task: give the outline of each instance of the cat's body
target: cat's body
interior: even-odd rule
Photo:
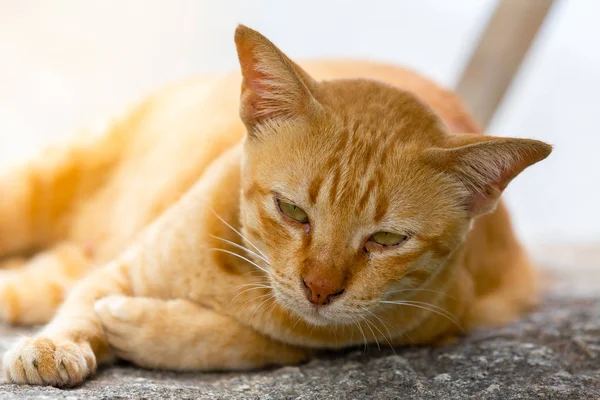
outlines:
[[[17,255],[36,248],[43,252],[22,268],[15,268],[21,261],[5,261],[11,268],[0,271],[0,316],[12,323],[48,322],[66,290],[91,270],[96,270],[74,288],[55,318],[36,338],[23,341],[5,355],[4,370],[10,381],[60,385],[78,384],[101,363],[117,355],[144,366],[180,369],[241,369],[304,360],[314,349],[347,347],[367,341],[397,345],[436,342],[470,328],[513,321],[538,298],[534,272],[512,231],[506,211],[500,203],[491,214],[500,191],[519,171],[550,153],[540,142],[505,139],[482,151],[492,161],[495,151],[505,151],[495,173],[480,165],[468,170],[453,166],[453,156],[440,148],[477,150],[481,137],[473,135],[450,136],[434,115],[402,89],[413,93],[442,119],[452,133],[480,133],[455,96],[412,72],[382,64],[348,61],[306,63],[304,72],[276,51],[268,41],[243,27],[236,38],[244,75],[241,122],[238,116],[240,76],[207,77],[177,85],[157,94],[97,135],[84,135],[68,149],[53,151],[0,179],[0,256]],[[363,214],[392,230],[387,213],[405,222],[404,248],[375,244],[365,229],[367,241],[355,251],[354,235],[364,227]],[[480,189],[461,215],[455,197],[466,194],[439,174],[436,168],[460,171],[462,177],[477,174],[479,181],[489,174],[495,186]],[[296,190],[302,190],[311,223],[276,219],[272,203],[302,202],[288,197]],[[318,79],[371,78],[396,87],[365,81],[313,82],[306,73]],[[269,141],[270,130],[286,137],[299,136],[291,142]],[[309,123],[292,113],[322,115]],[[273,70],[253,66],[262,56]],[[278,80],[266,88],[260,87],[272,73]],[[332,134],[300,139],[313,130]],[[427,147],[427,152],[413,158],[411,151]],[[418,217],[421,206],[429,219]],[[460,153],[461,162],[472,156]],[[272,96],[263,102],[267,88]],[[235,230],[249,238],[244,242]]]

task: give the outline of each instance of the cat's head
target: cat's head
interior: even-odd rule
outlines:
[[[412,95],[380,82],[365,80],[344,80],[317,82],[264,37],[251,29],[239,26],[235,37],[243,78],[240,112],[248,132],[245,144],[242,177],[242,219],[245,233],[269,258],[268,270],[277,301],[312,324],[347,323],[358,320],[394,291],[422,286],[434,271],[443,268],[450,255],[464,240],[473,218],[493,210],[502,191],[512,179],[527,167],[545,158],[551,151],[550,145],[534,140],[487,137],[479,135],[451,135],[433,112]]]

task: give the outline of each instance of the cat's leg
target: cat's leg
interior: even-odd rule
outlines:
[[[229,317],[182,299],[172,300],[139,297],[111,296],[97,302],[95,307],[104,327],[107,339],[117,356],[146,368],[164,368],[178,370],[246,370],[272,365],[283,365],[296,364],[306,359],[310,354],[309,350],[296,347],[276,341],[259,333]]]
[[[69,224],[69,219],[77,203],[83,200],[103,184],[119,160],[125,138],[124,132],[116,125],[95,134],[85,130],[68,145],[47,149],[32,160],[0,173],[0,258],[42,248],[65,238]]]
[[[501,326],[515,321],[537,304],[540,298],[540,276],[535,266],[530,260],[526,252],[519,243],[514,233],[508,212],[504,204],[500,203],[495,211],[477,219],[467,244],[467,262],[466,266],[474,280],[475,290],[475,295],[463,317],[464,326],[468,330],[483,327]]]
[[[65,295],[69,288],[89,271],[90,260],[79,246],[63,243],[37,255],[28,261],[21,259],[8,260],[0,272],[0,320],[13,324],[39,324],[48,322],[64,299]]]
[[[95,301],[110,295],[143,296],[166,298],[185,297],[191,294],[225,292],[220,295],[226,297],[235,284],[248,283],[247,275],[232,274],[232,270],[223,266],[216,258],[208,257],[206,243],[210,243],[212,230],[207,230],[206,226],[223,225],[212,212],[211,208],[225,216],[225,210],[236,210],[239,199],[240,156],[241,147],[237,146],[218,159],[193,188],[149,227],[139,239],[115,261],[94,271],[74,287],[52,321],[34,338],[21,340],[5,354],[3,364],[5,374],[9,382],[63,386],[71,386],[80,383],[94,372],[97,364],[111,359],[112,355],[100,321],[94,309]],[[236,214],[229,211],[229,216],[232,220]]]
[[[23,338],[4,354],[3,368],[6,379],[10,382],[17,383],[62,386],[72,386],[82,382],[95,371],[98,364],[112,360],[112,354],[104,337],[102,326],[94,311],[94,301],[112,294],[131,294],[131,285],[126,264],[114,262],[89,275],[71,290],[67,298],[51,322],[33,338]]]
[[[539,273],[521,250],[509,265],[502,265],[497,267],[505,269],[501,281],[496,289],[480,297],[475,298],[465,317],[464,326],[470,330],[485,327],[493,327],[502,326],[514,322],[537,305],[540,297]]]

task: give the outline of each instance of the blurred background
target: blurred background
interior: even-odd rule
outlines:
[[[239,22],[261,31],[293,58],[354,57],[392,62],[413,68],[449,87],[456,87],[499,1],[495,0],[381,0],[359,1],[197,0],[72,0],[34,1],[0,0],[0,167],[33,154],[48,143],[58,141],[89,122],[119,112],[128,105],[162,85],[195,74],[230,70],[237,67],[232,32]],[[600,113],[600,26],[600,0],[557,0],[549,12],[512,83],[489,124],[488,134],[528,137],[547,141],[556,147],[549,159],[530,169],[509,186],[505,196],[512,211],[517,230],[538,259],[551,266],[574,260],[594,268],[600,265],[600,134],[597,118]]]

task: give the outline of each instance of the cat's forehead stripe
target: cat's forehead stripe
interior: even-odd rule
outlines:
[[[363,210],[371,198],[375,198],[376,207],[375,214],[376,221],[380,221],[387,211],[389,201],[382,190],[383,180],[383,173],[381,167],[381,158],[390,151],[393,142],[390,138],[391,134],[383,132],[370,126],[361,125],[358,121],[354,121],[344,118],[344,127],[339,130],[333,147],[323,169],[309,185],[308,197],[311,204],[315,203],[323,185],[328,186],[328,199],[331,207],[345,207],[354,206],[358,209]]]
[[[368,181],[366,189],[362,195],[359,202],[358,207],[360,209],[364,209],[370,197],[370,193],[374,190],[376,183],[376,181],[374,177],[373,177]]]
[[[332,173],[333,174],[331,180],[330,186],[329,197],[330,203],[332,207],[336,205],[335,201],[337,197],[338,190],[337,189],[339,183],[340,177],[340,173],[339,166],[333,170]]]
[[[311,183],[309,186],[309,201],[311,205],[315,204],[320,191],[321,187],[323,183],[323,177],[322,175],[318,175]]]

